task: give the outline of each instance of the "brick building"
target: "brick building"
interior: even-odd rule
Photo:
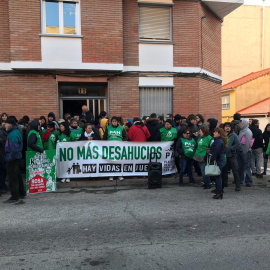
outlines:
[[[60,118],[67,112],[73,113],[80,112],[82,104],[87,104],[90,110],[96,115],[102,110],[107,110],[110,116],[119,115],[125,118],[130,117],[148,115],[153,111],[159,114],[176,113],[186,115],[193,113],[200,113],[206,116],[221,119],[221,26],[223,17],[241,5],[243,1],[225,0],[109,0],[67,0],[63,1],[27,0],[0,0],[0,111],[15,115],[19,118],[27,114],[31,118],[46,115],[52,110]]]

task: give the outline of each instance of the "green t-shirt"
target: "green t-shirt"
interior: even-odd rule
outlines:
[[[203,137],[199,137],[198,141],[197,139],[197,144],[198,146],[195,153],[196,156],[206,156],[206,148],[210,148],[210,144],[213,139],[210,135]]]
[[[60,133],[59,131],[53,131],[55,132],[51,132],[49,137],[47,141],[45,142],[44,143],[44,149],[47,150],[55,150],[56,148],[56,143],[58,139],[58,137]]]
[[[195,151],[196,143],[194,139],[189,140],[184,138],[181,138],[182,143],[182,147],[184,151],[185,156],[189,158],[193,158]]]
[[[111,141],[112,140],[117,141],[121,141],[123,140],[123,136],[122,133],[124,129],[123,126],[119,125],[115,128],[111,125],[110,124],[107,128],[108,132],[107,140]]]
[[[32,149],[28,146],[28,140],[31,134],[35,134],[37,138],[37,140],[35,144],[36,145],[42,149],[43,149],[43,145],[42,140],[40,136],[39,132],[35,131],[36,130],[31,130],[28,135],[27,140],[27,151],[36,151]]]
[[[82,128],[79,128],[75,130],[71,129],[71,133],[72,133],[75,139],[75,141],[78,141],[80,138],[82,134],[83,130]]]
[[[177,137],[177,131],[176,129],[172,127],[168,130],[164,127],[160,129],[161,139],[161,141],[174,141]]]

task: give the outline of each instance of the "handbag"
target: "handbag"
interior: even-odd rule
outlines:
[[[210,160],[210,155],[207,159],[207,165],[205,167],[205,175],[208,176],[217,176],[221,174],[221,171],[219,167],[217,165],[215,160],[213,165],[210,165],[209,158]]]

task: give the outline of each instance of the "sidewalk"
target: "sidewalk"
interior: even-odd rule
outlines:
[[[90,188],[113,187],[128,187],[126,186],[135,187],[147,187],[147,178],[138,177],[136,180],[134,177],[126,177],[123,181],[118,180],[110,181],[106,178],[93,178],[95,179],[87,178],[73,178],[70,183],[65,183],[57,182],[57,189],[64,189],[71,188],[69,189],[80,188]],[[257,187],[270,187],[270,174],[261,178],[257,178],[253,175],[253,186]],[[174,185],[178,185],[178,174],[174,174],[176,175],[163,176],[163,186]],[[194,178],[197,184],[196,185],[189,184],[189,180],[186,175],[184,178],[184,183],[188,186],[201,187],[202,177],[195,176]],[[231,185],[232,187],[233,177],[232,173],[230,173],[228,182],[230,187]]]

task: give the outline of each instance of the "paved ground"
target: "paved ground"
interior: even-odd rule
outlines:
[[[226,189],[223,200],[213,200],[209,190],[203,190],[199,187],[188,186],[181,188],[174,184],[168,182],[162,189],[150,190],[146,189],[144,185],[131,185],[115,187],[62,189],[55,193],[39,194],[28,196],[24,204],[16,205],[0,204],[0,270],[45,269],[168,269],[231,269],[270,269],[270,188],[267,188],[267,177],[263,180],[256,181],[255,186],[251,188],[243,187],[241,192],[235,192],[232,185]],[[9,197],[7,195],[0,197],[0,203]]]

